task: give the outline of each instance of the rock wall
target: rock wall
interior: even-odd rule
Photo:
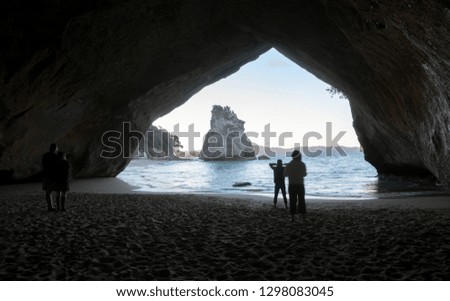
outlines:
[[[207,160],[230,160],[255,159],[255,152],[252,143],[245,134],[244,121],[240,120],[234,112],[227,106],[223,107],[218,105],[214,105],[211,113],[212,113],[210,125],[210,129],[206,135],[204,141],[200,155],[200,159]]]
[[[135,132],[145,133],[153,121],[182,104],[203,87],[237,71],[243,65],[269,49],[268,45],[259,39],[229,23],[215,6],[206,1],[201,5],[195,1],[170,1],[74,1],[70,4],[47,2],[47,6],[40,6],[30,1],[17,1],[1,11],[1,20],[11,20],[10,24],[2,24],[2,36],[8,37],[7,49],[2,50],[0,63],[0,116],[0,170],[13,169],[15,177],[22,178],[39,173],[41,157],[51,142],[57,142],[62,149],[71,155],[71,164],[77,177],[92,177],[115,176],[125,168],[138,144]],[[104,138],[111,133],[116,134],[111,136],[121,145],[113,150]]]
[[[37,173],[40,168],[40,157],[53,141],[71,155],[75,175],[79,177],[114,176],[125,167],[129,159],[124,155],[105,159],[105,133],[115,133],[114,139],[122,144],[115,151],[126,155],[138,146],[131,132],[124,132],[123,122],[129,122],[133,131],[145,131],[154,120],[182,104],[203,87],[235,72],[243,65],[273,47],[304,68],[348,95],[354,120],[354,126],[368,161],[382,173],[433,175],[445,184],[450,185],[450,54],[450,3],[446,0],[409,0],[389,1],[367,0],[274,1],[154,0],[115,0],[33,1],[19,0],[0,3],[0,170],[13,170],[16,178],[25,178]]]

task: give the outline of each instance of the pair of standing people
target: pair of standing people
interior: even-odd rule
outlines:
[[[64,152],[58,152],[58,146],[54,143],[50,145],[50,151],[46,153],[42,156],[43,179],[43,190],[45,191],[45,195],[48,211],[66,211],[65,207],[67,195],[69,188],[69,174],[70,166],[67,160]],[[56,191],[56,208],[53,207],[52,202],[52,192]]]
[[[298,150],[294,150],[292,154],[292,161],[284,167],[281,160],[278,160],[276,165],[274,164],[269,164],[274,172],[275,191],[274,192],[274,207],[276,207],[279,190],[281,189],[286,209],[287,207],[287,203],[285,183],[285,177],[288,177],[289,181],[288,191],[289,193],[291,220],[294,221],[294,216],[297,212],[303,215],[303,221],[305,221],[306,208],[305,199],[304,177],[307,175],[306,166],[301,160],[301,155]]]

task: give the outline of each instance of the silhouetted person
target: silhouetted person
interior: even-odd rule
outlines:
[[[277,160],[277,164],[271,163],[269,165],[272,169],[274,173],[274,182],[275,186],[274,191],[274,207],[278,206],[277,205],[277,199],[280,188],[283,196],[283,197],[286,210],[288,208],[287,203],[286,193],[285,180],[284,171],[284,167],[282,163],[282,160]]]
[[[304,177],[307,175],[306,168],[305,164],[301,160],[301,155],[298,150],[294,150],[292,154],[292,161],[286,165],[284,173],[285,177],[288,177],[289,183],[288,189],[290,202],[290,210],[292,221],[294,221],[294,216],[297,212],[303,215],[303,221],[305,221],[306,208],[305,199]]]
[[[66,201],[67,192],[69,191],[69,174],[70,166],[65,156],[64,152],[58,152],[57,156],[56,169],[56,185],[55,189],[57,194],[56,197],[57,210],[66,211],[65,207]]]
[[[43,170],[42,174],[43,184],[43,190],[46,192],[45,197],[47,204],[48,211],[53,211],[51,195],[52,191],[55,191],[56,179],[56,171],[57,153],[58,149],[57,145],[54,143],[50,145],[50,152],[45,153],[42,158],[42,166]]]

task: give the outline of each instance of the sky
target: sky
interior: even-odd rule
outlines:
[[[299,143],[304,147],[304,138],[307,132],[318,132],[308,139],[308,146],[327,146],[327,122],[331,122],[331,132],[328,136],[330,141],[334,139],[340,146],[360,146],[352,125],[352,118],[348,100],[336,96],[332,97],[326,89],[330,86],[288,59],[274,49],[271,49],[256,60],[248,63],[240,68],[237,72],[211,85],[204,88],[185,103],[168,114],[154,121],[153,125],[160,126],[173,133],[177,123],[181,132],[187,132],[189,125],[193,124],[194,130],[200,133],[200,137],[194,139],[194,145],[189,145],[187,138],[179,138],[185,150],[197,150],[201,149],[203,138],[210,128],[211,111],[213,105],[229,106],[245,124],[245,132],[254,132],[250,140],[260,145],[290,148]],[[262,137],[264,131],[268,129],[268,123],[275,137],[269,139]],[[292,138],[288,137],[279,142],[281,133],[292,133]],[[346,133],[339,139],[335,138],[341,131]]]

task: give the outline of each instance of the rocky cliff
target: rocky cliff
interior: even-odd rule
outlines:
[[[180,143],[178,136],[170,134],[167,130],[157,126],[151,125],[146,134],[144,138],[140,141],[139,146],[138,152],[136,154],[135,158],[155,159],[159,158],[170,159],[174,159],[178,157],[179,149],[183,147]]]
[[[145,131],[155,119],[181,105],[203,87],[235,72],[243,65],[273,47],[321,79],[345,93],[349,98],[356,131],[368,161],[382,173],[433,175],[450,187],[450,51],[450,2],[446,0],[404,0],[394,1],[360,0],[281,1],[155,0],[112,0],[34,1],[2,1],[0,10],[0,170],[13,170],[15,177],[24,178],[39,172],[41,156],[51,142],[56,142],[71,155],[75,175],[79,177],[115,176],[125,167],[129,159],[125,155],[107,159],[102,154],[105,148],[104,133],[115,133],[122,153],[136,150],[137,143],[121,130],[123,122],[130,122],[133,130]]]
[[[218,105],[214,105],[212,111],[211,121],[210,123],[211,127],[205,137],[201,152],[200,153],[200,158],[204,160],[238,160],[255,158],[255,152],[252,143],[245,134],[244,121],[240,120],[234,112],[227,106],[223,107]]]

